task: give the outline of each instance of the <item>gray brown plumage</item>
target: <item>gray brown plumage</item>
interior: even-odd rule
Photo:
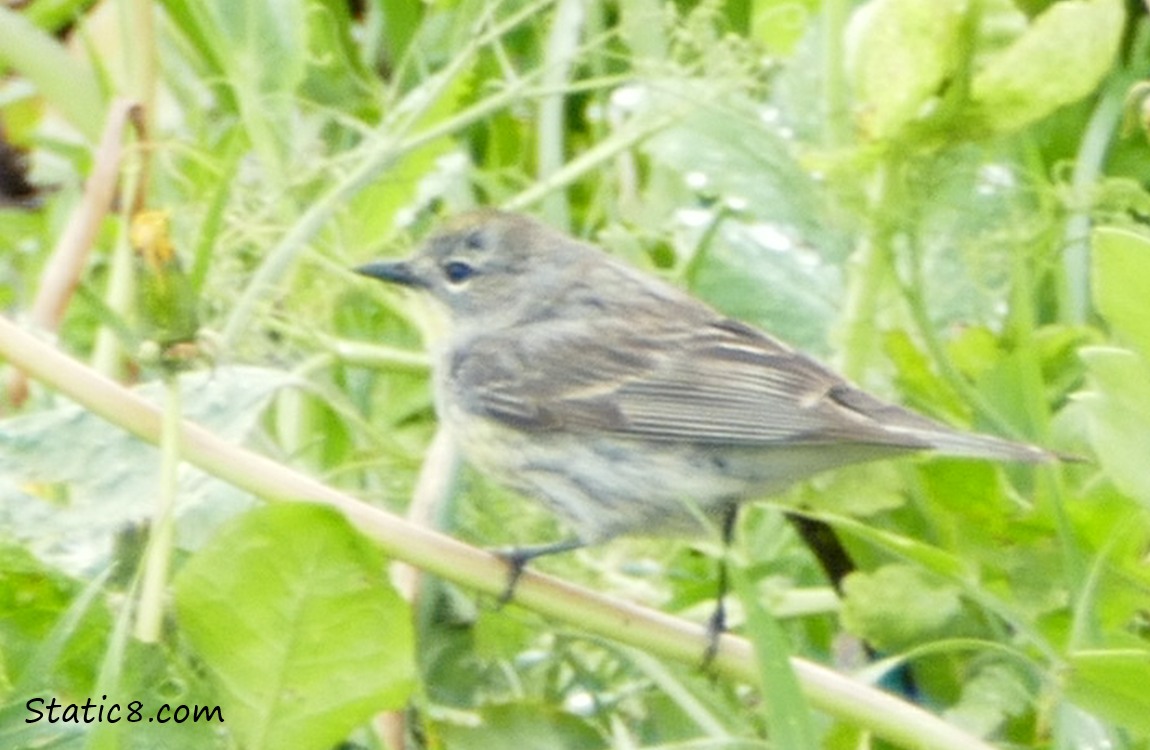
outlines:
[[[445,338],[434,345],[437,410],[458,439],[466,457],[499,480],[546,503],[569,522],[583,541],[598,541],[618,534],[655,531],[684,525],[697,516],[691,503],[709,515],[832,467],[923,450],[992,460],[1045,461],[1054,456],[1041,448],[988,436],[962,432],[863,392],[816,361],[752,327],[726,317],[682,291],[526,217],[497,211],[478,211],[455,218],[408,260],[373,263],[358,269],[361,273],[424,291],[443,305],[452,324]]]

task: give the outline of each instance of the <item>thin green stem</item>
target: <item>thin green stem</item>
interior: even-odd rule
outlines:
[[[166,399],[159,438],[160,456],[160,474],[155,507],[149,530],[149,536],[143,563],[144,569],[138,602],[134,636],[145,644],[159,642],[161,635],[165,596],[168,581],[174,538],[174,509],[178,486],[178,470],[181,459],[182,420],[181,391],[179,380],[175,375],[165,375],[164,380]]]
[[[632,121],[582,153],[544,180],[539,181],[504,203],[503,208],[510,210],[517,210],[542,200],[545,196],[574,182],[588,172],[653,135],[685,117],[700,104],[692,102],[685,102],[679,106],[653,116],[640,122]]]
[[[899,282],[902,295],[905,300],[918,333],[931,358],[942,377],[952,389],[999,433],[1020,438],[1018,432],[962,374],[952,360],[931,319],[927,305],[922,293],[926,283],[922,274],[921,253],[916,237],[910,236],[909,243],[908,263],[910,278]]]
[[[826,148],[840,147],[848,141],[850,124],[849,101],[844,50],[845,32],[851,4],[845,0],[825,0],[822,5],[822,23],[820,29],[821,56],[823,81],[823,110],[822,145]]]
[[[1045,386],[1042,375],[1042,364],[1038,356],[1039,348],[1034,338],[1037,321],[1035,307],[1037,292],[1032,268],[1035,259],[1024,253],[1016,253],[1014,257],[1011,328],[1015,353],[1024,393],[1028,394],[1023,404],[1031,430],[1044,443],[1049,436],[1050,420],[1049,406],[1044,396]],[[1051,471],[1040,474],[1042,496],[1047,498],[1054,518],[1063,561],[1066,588],[1070,592],[1082,592],[1087,573],[1083,552],[1074,531],[1074,525],[1066,512],[1066,494],[1061,472]],[[1077,613],[1080,618],[1086,617],[1083,613]]]
[[[1076,156],[1070,186],[1070,200],[1072,208],[1064,229],[1063,267],[1065,278],[1064,298],[1061,305],[1063,322],[1083,325],[1089,312],[1090,286],[1089,265],[1090,195],[1101,174],[1110,143],[1121,119],[1123,101],[1129,82],[1127,76],[1116,72],[1109,79],[1088,123]]]
[[[845,329],[842,335],[842,352],[840,366],[846,376],[859,381],[877,349],[878,330],[876,321],[880,299],[890,273],[896,227],[887,219],[886,206],[890,205],[891,180],[898,180],[897,169],[886,160],[875,175],[872,187],[872,203],[877,208],[870,214],[876,218],[868,236],[863,238],[848,263],[849,278],[843,315]]]
[[[540,98],[539,105],[537,151],[537,173],[540,181],[546,181],[551,175],[560,170],[565,160],[565,94],[562,90],[567,82],[579,48],[579,39],[583,28],[585,13],[582,0],[559,0],[551,21],[551,30],[546,42],[542,81],[543,86],[556,89],[554,93]],[[565,196],[560,190],[548,192],[544,200],[543,213],[554,227],[570,227],[570,212]]]

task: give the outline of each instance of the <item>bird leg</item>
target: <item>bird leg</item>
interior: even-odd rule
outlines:
[[[733,539],[738,513],[738,505],[732,501],[723,511],[721,519],[721,535],[723,547],[723,554],[719,563],[718,576],[717,599],[715,608],[707,624],[707,643],[701,667],[707,669],[717,654],[721,637],[726,629],[726,617],[725,600],[729,587],[729,552]]]
[[[516,586],[524,570],[529,563],[537,558],[570,551],[585,546],[583,541],[573,538],[549,544],[513,548],[493,551],[493,553],[507,562],[508,566],[508,576],[506,585],[498,600],[499,606],[503,606],[512,600]]]

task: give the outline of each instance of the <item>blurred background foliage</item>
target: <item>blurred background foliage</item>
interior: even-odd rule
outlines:
[[[63,349],[162,401],[176,383],[188,418],[402,514],[434,426],[422,336],[432,325],[426,311],[347,270],[373,257],[404,254],[444,215],[484,204],[521,209],[691,290],[720,309],[813,352],[864,386],[956,425],[1037,442],[1090,460],[1049,471],[929,459],[851,469],[819,478],[746,514],[735,551],[758,595],[784,627],[794,654],[852,671],[843,637],[864,638],[913,672],[920,702],[973,733],[1015,748],[1147,747],[1150,727],[1150,231],[1147,8],[1119,0],[439,0],[105,0],[38,0],[0,4],[0,297],[6,315],[53,334]],[[521,748],[768,747],[762,694],[620,647],[441,582],[426,582],[413,613],[388,582],[380,554],[330,511],[260,506],[239,490],[186,467],[174,475],[173,584],[160,592],[161,631],[131,635],[132,603],[144,595],[147,529],[163,479],[161,454],[44,389],[8,384],[0,445],[0,747],[364,747]],[[543,562],[546,571],[702,622],[714,589],[714,544],[633,539]],[[561,532],[549,516],[465,470],[438,525],[486,547],[551,540]],[[226,724],[27,724],[26,700],[37,695],[223,706]],[[781,514],[796,505],[824,515],[861,562],[839,601]],[[34,315],[83,200],[99,183],[112,193],[69,267],[78,284],[49,322]],[[122,99],[142,105],[111,138],[124,148],[110,177],[98,176],[105,127]],[[822,748],[871,747],[859,728],[814,716]]]

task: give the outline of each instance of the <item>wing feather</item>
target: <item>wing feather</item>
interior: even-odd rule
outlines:
[[[708,321],[668,322],[642,335],[622,323],[563,326],[553,319],[537,330],[527,327],[478,337],[456,351],[451,368],[451,380],[457,399],[469,410],[529,431],[562,430],[639,437],[652,440],[723,444],[810,444],[850,442],[916,449],[932,445],[914,430],[946,430],[943,426],[859,391],[816,362],[749,326],[717,317]],[[903,422],[908,429],[889,429]]]

